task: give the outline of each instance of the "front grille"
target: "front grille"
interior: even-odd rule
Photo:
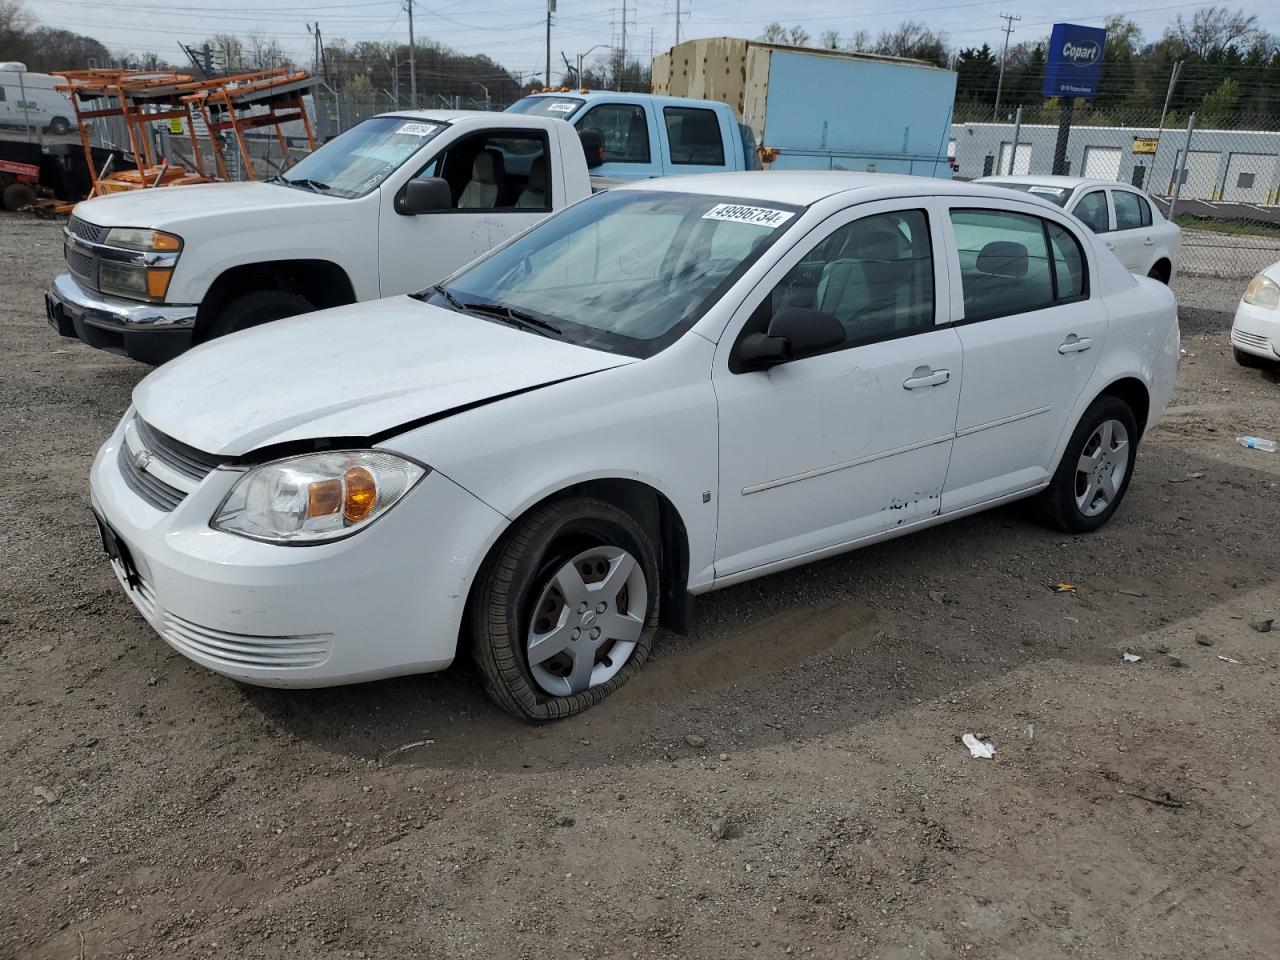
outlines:
[[[289,636],[262,636],[238,634],[205,627],[166,611],[161,612],[159,631],[170,644],[185,653],[216,661],[229,667],[290,668],[303,668],[319,666],[327,660],[332,650],[333,634]]]
[[[118,465],[126,484],[139,496],[155,508],[167,512],[171,511],[186,497],[184,492],[165,483],[150,473],[139,468],[126,444],[122,444],[118,456]]]
[[[148,452],[178,472],[197,482],[202,480],[225,461],[221,458],[212,456],[178,441],[155,429],[139,417],[134,420],[139,439]]]
[[[1271,344],[1269,338],[1259,335],[1237,330],[1232,330],[1232,339],[1237,342],[1257,348],[1266,349],[1271,349]]]
[[[94,291],[98,291],[98,259],[85,253],[67,243],[65,250],[65,257],[68,268],[73,277],[83,286]]]
[[[68,221],[66,229],[75,236],[89,243],[100,243],[105,240],[110,228],[96,225],[83,220],[75,216],[71,216]]]

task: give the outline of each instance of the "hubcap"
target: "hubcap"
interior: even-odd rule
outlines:
[[[582,551],[555,571],[542,589],[527,631],[528,661],[533,678],[544,691],[557,696],[575,694],[613,678],[630,658],[644,629],[644,620],[647,607],[647,586],[641,566],[629,552],[613,546],[599,546]]]
[[[1129,453],[1129,440],[1125,426],[1117,420],[1106,420],[1096,428],[1084,446],[1075,477],[1075,498],[1078,509],[1085,517],[1093,517],[1103,512],[1114,502],[1128,469]]]

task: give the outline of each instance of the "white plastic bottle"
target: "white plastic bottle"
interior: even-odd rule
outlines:
[[[1276,452],[1277,448],[1277,441],[1251,436],[1245,437],[1236,437],[1237,441],[1246,448],[1262,450],[1268,452]]]

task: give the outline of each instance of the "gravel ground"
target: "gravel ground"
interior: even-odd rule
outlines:
[[[660,635],[655,661],[623,691],[584,716],[542,728],[520,726],[489,706],[469,669],[332,690],[292,692],[239,687],[171,653],[122,597],[101,554],[87,508],[86,469],[146,368],[57,338],[44,323],[39,292],[60,262],[56,225],[0,218],[0,422],[8,439],[0,467],[0,533],[6,573],[0,589],[0,958],[661,957],[980,958],[1273,958],[1280,955],[1280,827],[1274,813],[1280,786],[1280,632],[1256,632],[1249,621],[1279,607],[1280,457],[1238,447],[1236,433],[1280,434],[1280,376],[1234,366],[1226,337],[1238,281],[1180,280],[1186,354],[1174,407],[1143,445],[1128,499],[1110,527],[1091,537],[1062,537],[1008,508],[702,598],[692,636]],[[958,739],[969,731],[995,743],[995,759],[974,761]]]

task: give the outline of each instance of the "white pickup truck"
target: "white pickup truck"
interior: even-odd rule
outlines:
[[[410,111],[373,117],[346,131],[271,181],[210,184],[138,191],[93,198],[76,206],[65,230],[64,252],[68,271],[57,276],[45,294],[48,321],[61,335],[152,364],[163,363],[194,345],[225,334],[303,312],[423,289],[535,222],[593,192],[581,137],[566,121],[544,117],[465,111]]]

